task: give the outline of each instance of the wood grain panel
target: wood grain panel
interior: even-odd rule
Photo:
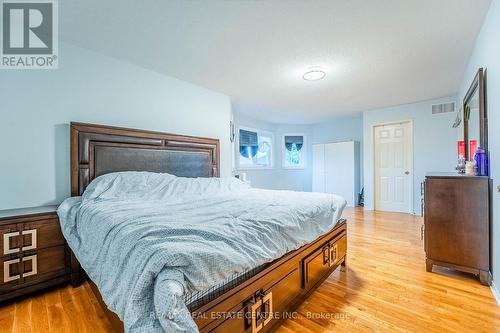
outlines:
[[[37,239],[36,244],[36,249],[42,249],[57,246],[64,245],[64,237],[63,237],[58,218],[49,219],[43,220],[26,223],[23,224],[22,229],[24,232],[32,230],[36,230]],[[31,235],[28,234],[23,236],[23,247],[30,246],[33,242]]]
[[[428,176],[425,183],[425,235],[428,270],[432,270],[432,264],[445,266],[478,274],[485,273],[480,278],[483,283],[487,284],[489,279],[489,254],[490,250],[489,243],[489,179],[485,177],[450,177]]]

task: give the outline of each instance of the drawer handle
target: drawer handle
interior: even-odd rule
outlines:
[[[11,276],[10,273],[10,267],[15,264],[19,264],[21,261],[21,259],[15,259],[9,260],[4,262],[4,283],[5,283],[20,279],[22,277],[27,277],[32,276],[37,274],[37,255],[30,255],[32,256],[23,257],[22,260],[23,263],[29,261],[31,261],[31,271]]]
[[[10,239],[14,237],[16,237],[20,235],[20,232],[13,232],[9,233],[5,233],[3,236],[3,241],[4,255],[12,254],[14,253],[18,253],[20,250],[20,248],[10,248]]]
[[[5,283],[20,279],[20,274],[11,276],[10,273],[10,266],[14,264],[18,264],[20,261],[20,259],[12,259],[14,260],[5,261],[4,264],[4,277],[3,279],[4,283]]]
[[[7,233],[3,235],[3,239],[4,255],[7,255],[17,253],[21,251],[25,251],[32,250],[37,248],[37,231],[36,229],[32,229],[30,230],[26,230],[21,233],[19,232],[15,232]],[[22,248],[16,247],[18,248],[11,248],[10,245],[10,240],[14,237],[20,236],[22,233],[23,237],[25,235],[31,235],[31,245],[22,247]]]
[[[334,265],[338,260],[338,257],[337,244],[335,244],[331,247],[330,248],[330,261],[329,265],[330,267]]]
[[[37,229],[30,229],[32,230],[28,230],[22,231],[22,235],[31,235],[31,245],[22,247],[22,251],[26,251],[34,249],[38,248],[37,247]]]
[[[25,277],[32,276],[37,274],[37,255],[30,255],[32,256],[23,257],[22,260],[23,262],[30,261],[31,261],[32,266],[31,271],[27,272],[23,272],[22,276]]]
[[[325,265],[329,263],[330,261],[330,250],[329,246],[325,246],[323,249],[323,265]]]
[[[251,307],[251,323],[252,333],[257,333],[271,321],[273,317],[273,305],[272,292],[269,292],[260,299],[254,304]],[[258,311],[262,306],[267,304],[267,317],[264,321],[257,324],[258,315]]]

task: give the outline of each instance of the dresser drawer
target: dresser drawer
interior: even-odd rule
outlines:
[[[60,245],[64,245],[64,239],[61,232],[59,223],[57,218],[50,218],[52,219],[37,220],[20,224],[16,224],[0,226],[0,236],[2,240],[0,250],[0,256],[15,255],[23,252],[46,248]]]
[[[58,246],[36,251],[31,254],[12,259],[6,258],[0,258],[0,292],[8,291],[19,288],[23,288],[30,285],[39,283],[66,274],[65,257],[65,246]]]

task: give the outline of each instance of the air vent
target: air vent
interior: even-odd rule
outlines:
[[[455,112],[455,102],[447,102],[449,103],[437,104],[432,105],[432,114],[436,114],[449,113]]]

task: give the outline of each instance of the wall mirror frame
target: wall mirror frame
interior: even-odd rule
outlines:
[[[463,103],[464,138],[465,148],[465,157],[467,161],[473,158],[470,150],[471,147],[470,140],[477,140],[477,144],[487,152],[488,152],[488,135],[487,131],[488,127],[487,121],[486,98],[486,91],[485,70],[481,67],[476,74],[473,81],[464,98]]]

